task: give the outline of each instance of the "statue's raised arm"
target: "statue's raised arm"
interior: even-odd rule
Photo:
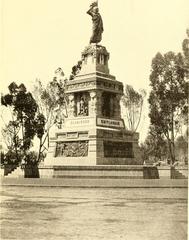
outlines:
[[[93,30],[92,35],[90,39],[90,43],[99,43],[102,39],[103,26],[103,22],[100,14],[99,13],[98,5],[97,2],[93,2],[90,6],[90,9],[86,12],[91,16],[92,16],[93,27],[92,30]]]

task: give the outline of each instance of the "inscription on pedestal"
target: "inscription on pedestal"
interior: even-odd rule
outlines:
[[[70,132],[72,133],[67,133],[67,138],[78,138],[78,133],[76,132]]]
[[[66,120],[66,126],[69,127],[79,126],[83,126],[88,125],[86,126],[90,125],[94,124],[94,123],[93,119],[80,119],[74,118],[76,119],[70,119]]]
[[[97,118],[97,125],[108,127],[123,128],[124,128],[124,125],[122,120],[114,120],[102,118]]]
[[[125,143],[121,142],[105,141],[104,142],[104,157],[119,158],[133,158],[134,156],[133,151],[133,147],[131,142],[130,142]]]

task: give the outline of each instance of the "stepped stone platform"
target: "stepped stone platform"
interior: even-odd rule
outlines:
[[[99,166],[50,166],[52,167],[44,166],[39,168],[40,176],[42,178],[86,178],[90,179],[95,178],[104,178],[117,179],[115,178],[122,179],[143,179],[143,166],[139,165],[133,165],[135,166],[129,165],[109,165],[103,166],[105,165],[101,165]]]
[[[87,179],[53,178],[45,178],[41,179],[33,178],[1,178],[1,186],[4,187],[8,187],[12,186],[19,187],[60,187],[83,188],[186,188],[188,187],[188,183],[187,179]]]
[[[1,168],[1,177],[4,178],[46,178],[44,179],[51,178],[78,179],[166,179],[188,179],[188,170],[187,166],[178,166],[174,167],[168,166],[157,166],[159,167],[148,165],[109,165],[87,166],[48,166],[40,165],[39,168],[30,166],[28,166],[25,168],[8,166],[5,168]],[[12,169],[12,171],[9,170]]]

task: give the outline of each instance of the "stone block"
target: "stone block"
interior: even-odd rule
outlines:
[[[171,173],[170,166],[159,166],[161,167],[156,167],[158,168],[159,178],[162,179],[170,179],[171,177]]]

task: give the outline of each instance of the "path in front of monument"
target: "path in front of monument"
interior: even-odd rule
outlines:
[[[120,239],[127,240],[183,240],[187,239],[187,188],[126,188],[122,189],[110,188],[75,188],[31,187],[21,187],[1,186],[1,239],[34,240],[48,239],[57,240],[116,240]]]

